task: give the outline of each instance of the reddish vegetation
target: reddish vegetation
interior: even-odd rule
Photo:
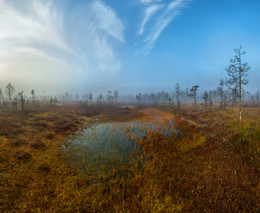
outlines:
[[[76,106],[42,108],[22,114],[6,111],[0,111],[0,211],[7,212],[115,212],[253,212],[259,212],[260,189],[259,176],[259,148],[260,144],[259,131],[260,112],[259,108],[244,109],[244,124],[237,125],[235,112],[232,108],[225,111],[213,110],[200,110],[196,112],[186,109],[178,113],[168,106],[158,109],[139,109],[119,108],[112,106],[92,106],[87,108]],[[175,137],[167,137],[157,133],[150,133],[142,139],[140,143],[149,160],[145,162],[144,167],[139,167],[144,160],[141,155],[133,168],[124,168],[131,176],[117,177],[113,169],[109,174],[101,174],[93,182],[93,177],[83,176],[75,169],[69,165],[61,154],[60,147],[65,136],[74,131],[85,122],[91,122],[95,116],[105,119],[126,120],[139,118],[146,119],[154,119],[165,124],[169,118],[173,118],[177,127],[184,132]]]
[[[176,158],[174,155],[167,156],[167,159],[172,156],[174,162],[180,170],[176,173],[181,175],[181,181],[174,180],[175,187],[172,190],[176,192],[176,187],[181,186],[183,194],[186,190],[188,200],[193,201],[189,208],[187,205],[183,210],[192,211],[201,211],[228,212],[232,211],[239,212],[257,212],[259,209],[260,191],[259,172],[259,153],[260,140],[256,136],[256,126],[259,127],[260,109],[249,109],[245,110],[245,122],[236,128],[233,126],[238,124],[232,118],[236,118],[233,109],[225,111],[202,111],[192,112],[187,110],[183,111],[176,117],[178,125],[184,130],[188,137],[198,132],[206,137],[206,141],[203,145],[184,153],[176,152]],[[187,121],[193,121],[198,127],[188,125]],[[241,135],[241,129],[247,129],[247,135]],[[182,121],[182,119],[186,119],[186,123]]]

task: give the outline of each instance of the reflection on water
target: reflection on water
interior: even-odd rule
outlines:
[[[98,174],[99,171],[108,171],[112,169],[118,169],[124,166],[131,166],[131,164],[141,157],[144,159],[144,155],[138,143],[141,138],[149,132],[155,131],[167,136],[170,136],[177,133],[172,121],[162,124],[149,122],[135,121],[129,122],[114,122],[96,123],[85,129],[77,131],[74,135],[71,135],[64,145],[64,150],[68,153],[70,162],[85,173]]]

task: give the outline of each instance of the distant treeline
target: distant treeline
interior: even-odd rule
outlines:
[[[74,94],[68,92],[52,97],[51,96],[37,95],[33,89],[28,97],[24,95],[23,91],[17,92],[14,86],[10,82],[3,91],[0,87],[0,106],[7,107],[13,106],[14,109],[19,109],[23,110],[25,106],[36,106],[43,103],[48,104],[55,105],[61,102],[65,103],[74,103],[79,102],[81,105],[109,103],[115,103],[146,104],[156,105],[161,104],[175,104],[179,110],[183,104],[194,103],[195,109],[198,103],[202,104],[206,107],[212,107],[214,103],[218,102],[221,109],[228,105],[235,106],[239,105],[240,120],[241,118],[241,109],[243,100],[258,103],[260,100],[260,93],[259,89],[255,92],[246,92],[243,88],[244,85],[248,84],[247,75],[248,77],[248,71],[251,69],[248,63],[242,63],[242,56],[247,53],[243,51],[241,46],[234,49],[235,55],[230,60],[229,66],[225,69],[228,76],[226,80],[221,79],[218,86],[213,90],[203,91],[199,91],[199,85],[194,85],[189,88],[182,89],[178,82],[172,92],[163,91],[159,92],[142,93],[125,95],[127,94],[120,94],[120,91],[116,90],[115,91],[109,90],[105,93],[94,96],[92,92],[85,93],[83,96],[78,93]]]
[[[8,106],[12,105],[14,109],[22,109],[26,106],[35,106],[42,103],[53,105],[60,103],[73,103],[77,102],[83,104],[119,103],[140,104],[148,104],[152,105],[165,104],[175,104],[180,108],[182,104],[194,103],[194,99],[196,96],[196,102],[206,106],[204,107],[213,106],[213,103],[219,103],[221,108],[227,105],[237,106],[238,98],[236,94],[230,90],[226,88],[223,80],[221,80],[219,85],[216,89],[202,92],[199,93],[199,86],[197,85],[190,88],[182,89],[178,83],[175,86],[174,91],[170,92],[163,91],[159,92],[142,93],[134,94],[120,94],[119,90],[113,91],[107,91],[106,93],[97,95],[94,96],[91,92],[80,95],[79,93],[73,94],[68,92],[55,96],[45,96],[36,94],[35,90],[31,90],[30,95],[24,95],[23,91],[18,92],[16,93],[15,87],[10,83],[5,87],[5,91],[0,88],[0,106]],[[255,93],[242,91],[242,101],[260,102],[260,90],[258,89]]]

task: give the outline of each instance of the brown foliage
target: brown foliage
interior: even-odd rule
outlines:
[[[166,108],[164,112],[157,109],[134,109],[120,108],[113,106],[93,106],[84,107],[74,106],[64,106],[52,108],[40,108],[22,115],[4,111],[0,112],[0,212],[144,212],[258,212],[260,195],[259,170],[259,153],[257,149],[259,145],[259,109],[247,109],[246,120],[243,128],[237,126],[232,118],[236,113],[229,109],[225,111],[196,111],[186,110],[174,115]],[[170,119],[174,119],[174,124],[183,132],[173,137],[167,137],[155,132],[150,133],[141,140],[140,144],[146,154],[145,157],[140,156],[133,166],[124,168],[125,173],[132,175],[124,176],[117,175],[116,168],[110,171],[102,172],[96,177],[81,174],[66,161],[61,151],[61,146],[65,136],[70,134],[86,122],[91,122],[95,117],[88,116],[97,116],[102,119],[126,120],[139,118],[146,119],[151,119],[164,124]]]

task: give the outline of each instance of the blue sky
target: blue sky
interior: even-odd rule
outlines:
[[[12,82],[20,89],[29,89],[33,88],[37,91],[56,92],[68,90],[82,92],[89,89],[102,88],[173,88],[177,81],[183,88],[190,87],[199,83],[201,90],[216,88],[220,79],[225,79],[226,75],[224,68],[228,65],[229,58],[233,55],[233,48],[242,45],[248,54],[243,58],[252,67],[249,78],[250,82],[246,89],[253,91],[259,89],[260,69],[260,1],[254,0],[131,0],[127,1],[113,0],[55,0],[26,0],[22,1],[14,0],[0,0],[0,88],[8,82]]]

